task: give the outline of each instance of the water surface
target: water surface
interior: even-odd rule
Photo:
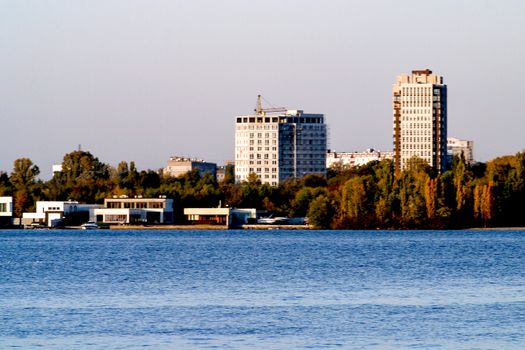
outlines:
[[[525,349],[525,232],[519,231],[152,231],[61,231],[0,231],[0,349],[9,349],[309,349]]]

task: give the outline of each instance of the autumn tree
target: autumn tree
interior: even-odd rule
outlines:
[[[308,212],[308,220],[310,224],[319,229],[326,229],[330,228],[332,223],[334,212],[334,208],[332,203],[330,199],[325,195],[321,195],[313,200],[310,205]]]
[[[14,161],[13,170],[10,177],[10,182],[13,188],[14,214],[17,217],[21,217],[23,212],[24,212],[34,204],[34,191],[36,187],[36,177],[40,172],[39,168],[28,158],[21,158]]]
[[[63,200],[73,200],[91,203],[100,202],[109,195],[111,188],[113,184],[110,180],[109,166],[101,162],[89,152],[79,150],[68,153],[64,156],[62,164],[62,171],[54,175],[54,180],[58,189],[58,199]]]

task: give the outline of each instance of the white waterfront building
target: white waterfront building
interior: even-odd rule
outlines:
[[[413,157],[417,157],[423,159],[431,166],[441,172],[445,171],[447,166],[447,87],[443,82],[443,77],[433,74],[431,70],[414,70],[411,75],[399,75],[393,89],[393,126],[394,164],[397,171],[405,168],[408,160]]]
[[[3,225],[11,225],[12,223],[13,211],[13,200],[11,196],[0,196],[0,226]]]
[[[36,208],[35,212],[26,212],[22,213],[22,224],[27,225],[34,223],[40,223],[51,228],[53,226],[69,215],[82,213],[85,218],[85,221],[93,221],[93,211],[101,205],[94,204],[84,204],[74,201],[36,201]]]
[[[174,219],[173,212],[173,199],[168,199],[163,196],[159,198],[144,198],[140,197],[130,198],[124,196],[116,198],[108,198],[104,200],[104,208],[99,208],[94,210],[94,215],[96,222],[104,223],[117,224],[139,223],[146,224],[172,224]]]
[[[254,115],[237,116],[235,126],[235,176],[237,182],[245,181],[251,173],[255,173],[262,183],[277,185],[286,179],[294,177],[302,177],[308,174],[315,174],[326,175],[326,158],[327,138],[326,127],[323,114],[308,114],[300,110],[291,110],[280,108],[262,109],[259,96],[258,106]]]

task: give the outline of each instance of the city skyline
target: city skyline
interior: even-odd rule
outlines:
[[[35,2],[0,1],[0,50],[4,60],[0,70],[1,117],[2,127],[0,171],[11,172],[14,159],[29,157],[42,169],[42,178],[50,178],[52,164],[61,162],[62,156],[81,145],[106,163],[116,165],[120,160],[135,161],[140,169],[162,167],[169,155],[182,154],[218,163],[234,159],[234,130],[231,121],[236,115],[248,114],[254,108],[254,95],[263,94],[273,105],[325,114],[329,130],[329,148],[339,151],[355,151],[372,147],[385,151],[392,150],[391,125],[391,89],[394,76],[427,67],[445,77],[449,88],[449,135],[475,141],[477,160],[484,161],[523,150],[521,130],[525,127],[519,106],[519,84],[525,76],[521,63],[525,57],[525,45],[521,40],[525,27],[521,20],[525,5],[518,1],[499,3],[480,1],[474,6],[467,2],[446,1],[435,4],[404,1],[393,4],[387,1],[353,2],[335,1],[323,4],[310,1],[290,1],[285,4],[274,1],[244,3],[239,1],[185,3],[161,1],[149,4],[119,1],[80,3],[71,4],[65,1]]]

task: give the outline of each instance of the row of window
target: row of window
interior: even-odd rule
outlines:
[[[426,150],[432,149],[432,144],[430,143],[418,143],[420,144],[406,143],[408,144],[404,144],[403,147],[404,149],[413,150],[423,150],[428,149]]]
[[[402,159],[404,158],[406,159],[415,156],[424,157],[428,157],[432,156],[433,151],[419,151],[413,150],[411,151],[402,151]]]
[[[407,129],[402,130],[402,135],[405,136],[414,136],[429,135],[433,135],[434,133],[432,129],[427,128],[425,129],[415,129],[405,130]]]
[[[237,145],[237,150],[240,151],[244,151],[248,150],[251,152],[256,151],[254,150],[261,151],[277,151],[277,147],[276,146],[270,147],[268,146],[263,148],[263,147],[260,146],[258,147],[249,146],[251,147],[244,147],[241,145]]]
[[[429,125],[431,125],[431,121],[434,120],[434,117],[430,116],[405,116],[402,118],[405,125],[406,122],[419,122],[424,121],[429,123]]]
[[[269,153],[259,154],[261,153],[253,154],[253,153],[249,155],[250,160],[251,159],[270,159],[270,157],[273,159],[277,159],[277,154],[267,154]]]
[[[264,169],[265,174],[266,173],[277,173],[278,169],[276,168],[260,168],[254,168],[250,167],[249,170],[250,173],[255,172],[259,173],[263,172],[263,170],[261,169]]]
[[[250,145],[254,145],[255,144],[255,140],[252,139],[248,141]],[[263,140],[260,139],[256,141],[258,145],[262,145],[263,143]],[[266,139],[264,142],[265,145],[269,145],[270,144],[270,140]],[[277,145],[277,141],[274,139],[275,140],[271,140],[272,141],[272,145]]]
[[[417,109],[411,108],[402,108],[401,111],[404,114],[431,114],[432,112],[432,108]]]
[[[432,139],[432,138],[427,136],[421,137],[417,137],[402,137],[402,142],[405,143],[421,142],[422,143],[431,143]]]
[[[402,87],[402,93],[405,94],[416,95],[429,96],[433,94],[436,95],[440,93],[440,89],[436,88],[434,90],[432,86],[426,85],[428,86],[406,86]]]
[[[284,173],[288,173],[292,175],[296,172],[298,176],[300,176],[309,173],[321,173],[325,172],[326,169],[323,167],[310,167],[306,168],[304,167],[300,168],[298,167],[296,171],[294,171],[294,167],[290,167],[286,168],[282,168],[282,172]]]
[[[256,161],[251,161],[253,160],[249,161],[249,164],[252,165],[256,164],[259,165],[263,164],[265,165],[269,165],[270,163],[271,162],[267,160],[263,161],[260,160]],[[277,161],[273,160],[275,161],[271,161],[272,166],[277,164]]]
[[[238,125],[236,128],[236,130],[276,130],[278,129],[278,125],[276,124],[263,124],[255,125],[252,124],[248,125]]]

